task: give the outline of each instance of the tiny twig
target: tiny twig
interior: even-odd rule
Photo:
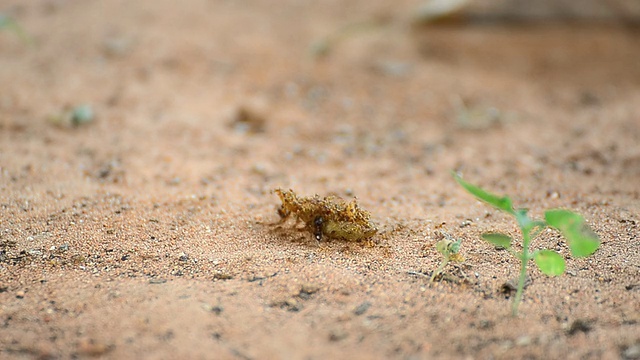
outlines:
[[[406,271],[407,274],[411,275],[418,276],[426,278],[430,278],[430,276],[420,272],[412,271]]]

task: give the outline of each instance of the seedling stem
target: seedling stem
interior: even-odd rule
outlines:
[[[466,190],[478,199],[487,203],[502,211],[514,216],[521,230],[522,236],[522,251],[518,252],[512,249],[512,237],[499,233],[488,233],[482,234],[482,238],[496,246],[505,249],[520,261],[520,270],[516,294],[512,304],[512,315],[516,317],[522,297],[527,275],[527,264],[532,258],[538,267],[545,275],[556,276],[563,274],[565,269],[565,262],[563,257],[555,251],[543,249],[531,251],[530,247],[532,240],[544,230],[549,227],[556,229],[567,239],[572,255],[579,257],[587,257],[594,253],[599,245],[599,238],[588,226],[585,221],[579,214],[566,210],[559,209],[547,210],[545,214],[545,220],[532,220],[527,214],[527,209],[514,209],[510,198],[497,196],[462,180],[459,176],[454,174],[456,181]]]

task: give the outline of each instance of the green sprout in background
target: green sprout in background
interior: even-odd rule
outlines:
[[[15,20],[7,15],[0,13],[0,30],[6,30],[11,31],[15,34],[25,43],[30,44],[32,43],[32,39],[22,28]]]
[[[94,112],[92,106],[88,104],[83,104],[72,107],[67,107],[62,111],[49,117],[49,121],[55,125],[62,127],[78,127],[85,124],[91,123],[95,118]]]
[[[600,243],[598,236],[589,228],[582,216],[569,210],[558,209],[546,210],[544,220],[531,219],[527,214],[528,209],[514,209],[511,199],[507,197],[501,197],[490,193],[461,179],[459,175],[454,175],[456,181],[466,190],[477,198],[514,217],[520,227],[523,239],[521,251],[513,250],[512,245],[513,239],[508,235],[500,233],[482,233],[482,238],[495,246],[506,249],[521,262],[520,272],[515,297],[512,306],[512,315],[517,315],[527,275],[527,265],[531,258],[543,273],[550,276],[558,276],[563,274],[565,269],[565,262],[562,256],[553,250],[543,249],[533,251],[530,249],[531,243],[542,231],[549,227],[556,229],[566,238],[573,257],[588,257],[596,251]]]

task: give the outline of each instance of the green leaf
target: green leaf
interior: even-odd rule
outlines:
[[[585,222],[584,218],[580,215],[571,211],[559,209],[545,211],[545,217],[547,224],[559,230],[566,239],[570,247],[572,255],[578,257],[585,257],[589,256],[595,252],[599,246],[600,242],[598,237],[588,226]]]
[[[540,250],[535,252],[534,256],[534,260],[536,264],[543,273],[550,276],[558,276],[563,274],[565,269],[565,262],[561,255],[554,251],[548,250]]]
[[[12,23],[11,18],[5,15],[0,13],[0,28],[7,27]]]
[[[512,239],[507,235],[499,233],[485,233],[481,235],[481,237],[492,244],[502,248],[507,249],[511,247],[511,243]]]
[[[30,37],[15,20],[8,16],[4,14],[0,13],[0,30],[6,29],[13,32],[25,42],[29,43],[33,40]]]
[[[464,181],[461,177],[454,173],[455,180],[466,190],[473,195],[478,199],[487,203],[497,208],[510,214],[515,214],[512,203],[510,198],[506,197],[507,196],[502,197],[492,194],[486,191],[481,188]]]
[[[461,246],[461,240],[463,239],[458,239],[458,240],[448,245],[449,252],[452,254],[456,254],[460,252],[459,251]]]
[[[442,239],[444,240],[441,240],[436,243],[436,250],[444,256],[448,256],[449,251],[448,248],[448,243],[446,239]]]

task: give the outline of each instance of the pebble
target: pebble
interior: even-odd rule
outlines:
[[[521,346],[527,346],[531,344],[532,342],[532,341],[531,337],[524,335],[525,336],[521,336],[516,339],[516,345]]]
[[[347,337],[347,333],[341,330],[333,330],[335,331],[331,331],[329,335],[329,341],[334,342],[339,341]]]
[[[354,314],[358,316],[363,314],[370,308],[372,304],[370,302],[366,301],[361,304],[354,310]]]
[[[104,354],[111,349],[106,344],[89,340],[81,340],[78,344],[78,354],[86,356],[100,356]]]
[[[623,353],[622,356],[625,359],[640,359],[640,343],[629,346]]]
[[[220,306],[218,305],[214,306],[205,303],[205,304],[202,305],[202,307],[205,311],[214,313],[214,314],[218,315],[222,313],[224,309]]]
[[[310,283],[305,283],[301,285],[300,293],[303,294],[310,294],[308,295],[315,293],[320,290],[320,287],[314,284]]]

